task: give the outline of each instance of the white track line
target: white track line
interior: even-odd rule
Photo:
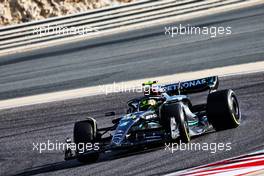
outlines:
[[[198,71],[183,73],[171,74],[173,75],[155,77],[142,79],[123,82],[115,83],[116,87],[121,87],[125,85],[128,88],[132,88],[136,86],[140,86],[144,82],[151,80],[157,80],[161,83],[171,83],[186,80],[188,80],[216,75],[220,77],[252,73],[260,72],[264,72],[264,61],[259,61],[261,62],[250,63],[231,66],[221,67],[209,69]],[[94,86],[85,88],[81,88],[72,90],[61,91],[30,96],[5,100],[0,101],[0,110],[12,108],[38,104],[54,102],[86,97],[96,95],[102,95],[106,93],[102,91],[102,87],[114,86],[111,84],[105,84],[107,85]]]

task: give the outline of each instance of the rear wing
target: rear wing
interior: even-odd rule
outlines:
[[[201,92],[209,90],[210,91],[215,90],[218,88],[219,82],[218,76],[211,76],[213,77],[208,77],[200,79],[193,80],[176,83],[164,85],[160,85],[160,88],[163,88],[163,91],[167,92],[169,94],[188,94]]]

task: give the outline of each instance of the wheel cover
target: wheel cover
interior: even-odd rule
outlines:
[[[235,122],[239,124],[240,122],[240,118],[241,114],[240,116],[240,111],[237,99],[236,98],[233,94],[231,97],[231,108],[232,114],[234,118],[235,121],[237,121]]]
[[[177,128],[178,130],[177,125],[175,118],[176,117],[171,117],[170,120],[170,127],[171,137],[172,139],[176,139],[178,135],[177,134]]]

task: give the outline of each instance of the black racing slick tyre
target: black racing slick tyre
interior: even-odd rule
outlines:
[[[76,152],[78,162],[79,161],[83,163],[89,163],[96,162],[99,157],[99,153],[94,153],[87,155],[84,156],[80,150],[78,150],[78,146],[83,146],[89,143],[93,144],[95,141],[95,136],[96,134],[94,132],[96,127],[91,121],[87,120],[83,121],[80,121],[75,123],[74,128],[74,141],[77,147]]]
[[[175,131],[178,130],[179,139],[184,143],[188,143],[190,141],[190,137],[189,132],[188,123],[186,120],[185,115],[182,104],[180,103],[174,103],[170,104],[164,104],[162,108],[162,117],[164,122],[165,128],[170,134],[172,140],[175,140],[175,136],[174,135]]]
[[[226,90],[218,91],[209,94],[207,100],[207,114],[209,122],[210,122],[216,131],[229,129],[238,127],[240,124],[241,118],[241,114],[238,101],[236,96],[233,90],[229,89]]]

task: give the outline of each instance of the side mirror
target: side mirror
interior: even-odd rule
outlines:
[[[115,112],[109,112],[105,113],[106,118],[108,116],[115,116]]]

